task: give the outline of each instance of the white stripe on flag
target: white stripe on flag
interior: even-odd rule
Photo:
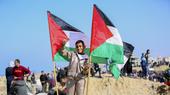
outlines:
[[[86,46],[86,48],[89,48],[89,42],[87,37],[83,32],[79,32],[69,31],[64,30],[64,32],[67,36],[69,39],[70,40],[66,43],[65,47],[66,45],[66,47],[75,48],[75,44],[77,40],[83,40]]]
[[[107,43],[115,44],[118,45],[123,46],[123,43],[119,33],[118,32],[117,28],[111,26],[107,26],[112,33],[113,35],[114,36],[106,40]]]
[[[122,64],[117,64],[117,65],[120,71],[122,68],[123,68],[128,59],[125,55],[124,57],[124,63]]]

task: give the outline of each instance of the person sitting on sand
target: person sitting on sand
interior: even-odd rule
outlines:
[[[66,75],[64,75],[60,77],[60,81],[57,82],[57,87],[58,88],[54,87],[51,89],[49,91],[48,95],[57,95],[57,93],[56,89],[58,89],[58,95],[66,95],[68,92],[67,87],[66,83],[67,85],[68,79]]]

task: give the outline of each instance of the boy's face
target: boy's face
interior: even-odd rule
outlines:
[[[76,45],[76,49],[79,54],[85,53],[84,52],[85,46],[81,43],[77,43]]]

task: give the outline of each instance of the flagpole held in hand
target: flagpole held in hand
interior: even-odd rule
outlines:
[[[89,64],[88,75],[87,82],[87,86],[86,95],[88,95],[89,90],[90,78],[91,66],[91,55],[89,59]]]

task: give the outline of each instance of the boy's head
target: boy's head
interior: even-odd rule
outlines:
[[[75,47],[76,45],[76,50],[79,54],[83,54],[84,52],[85,47],[86,49],[84,42],[82,40],[78,40],[77,42],[76,40]]]

